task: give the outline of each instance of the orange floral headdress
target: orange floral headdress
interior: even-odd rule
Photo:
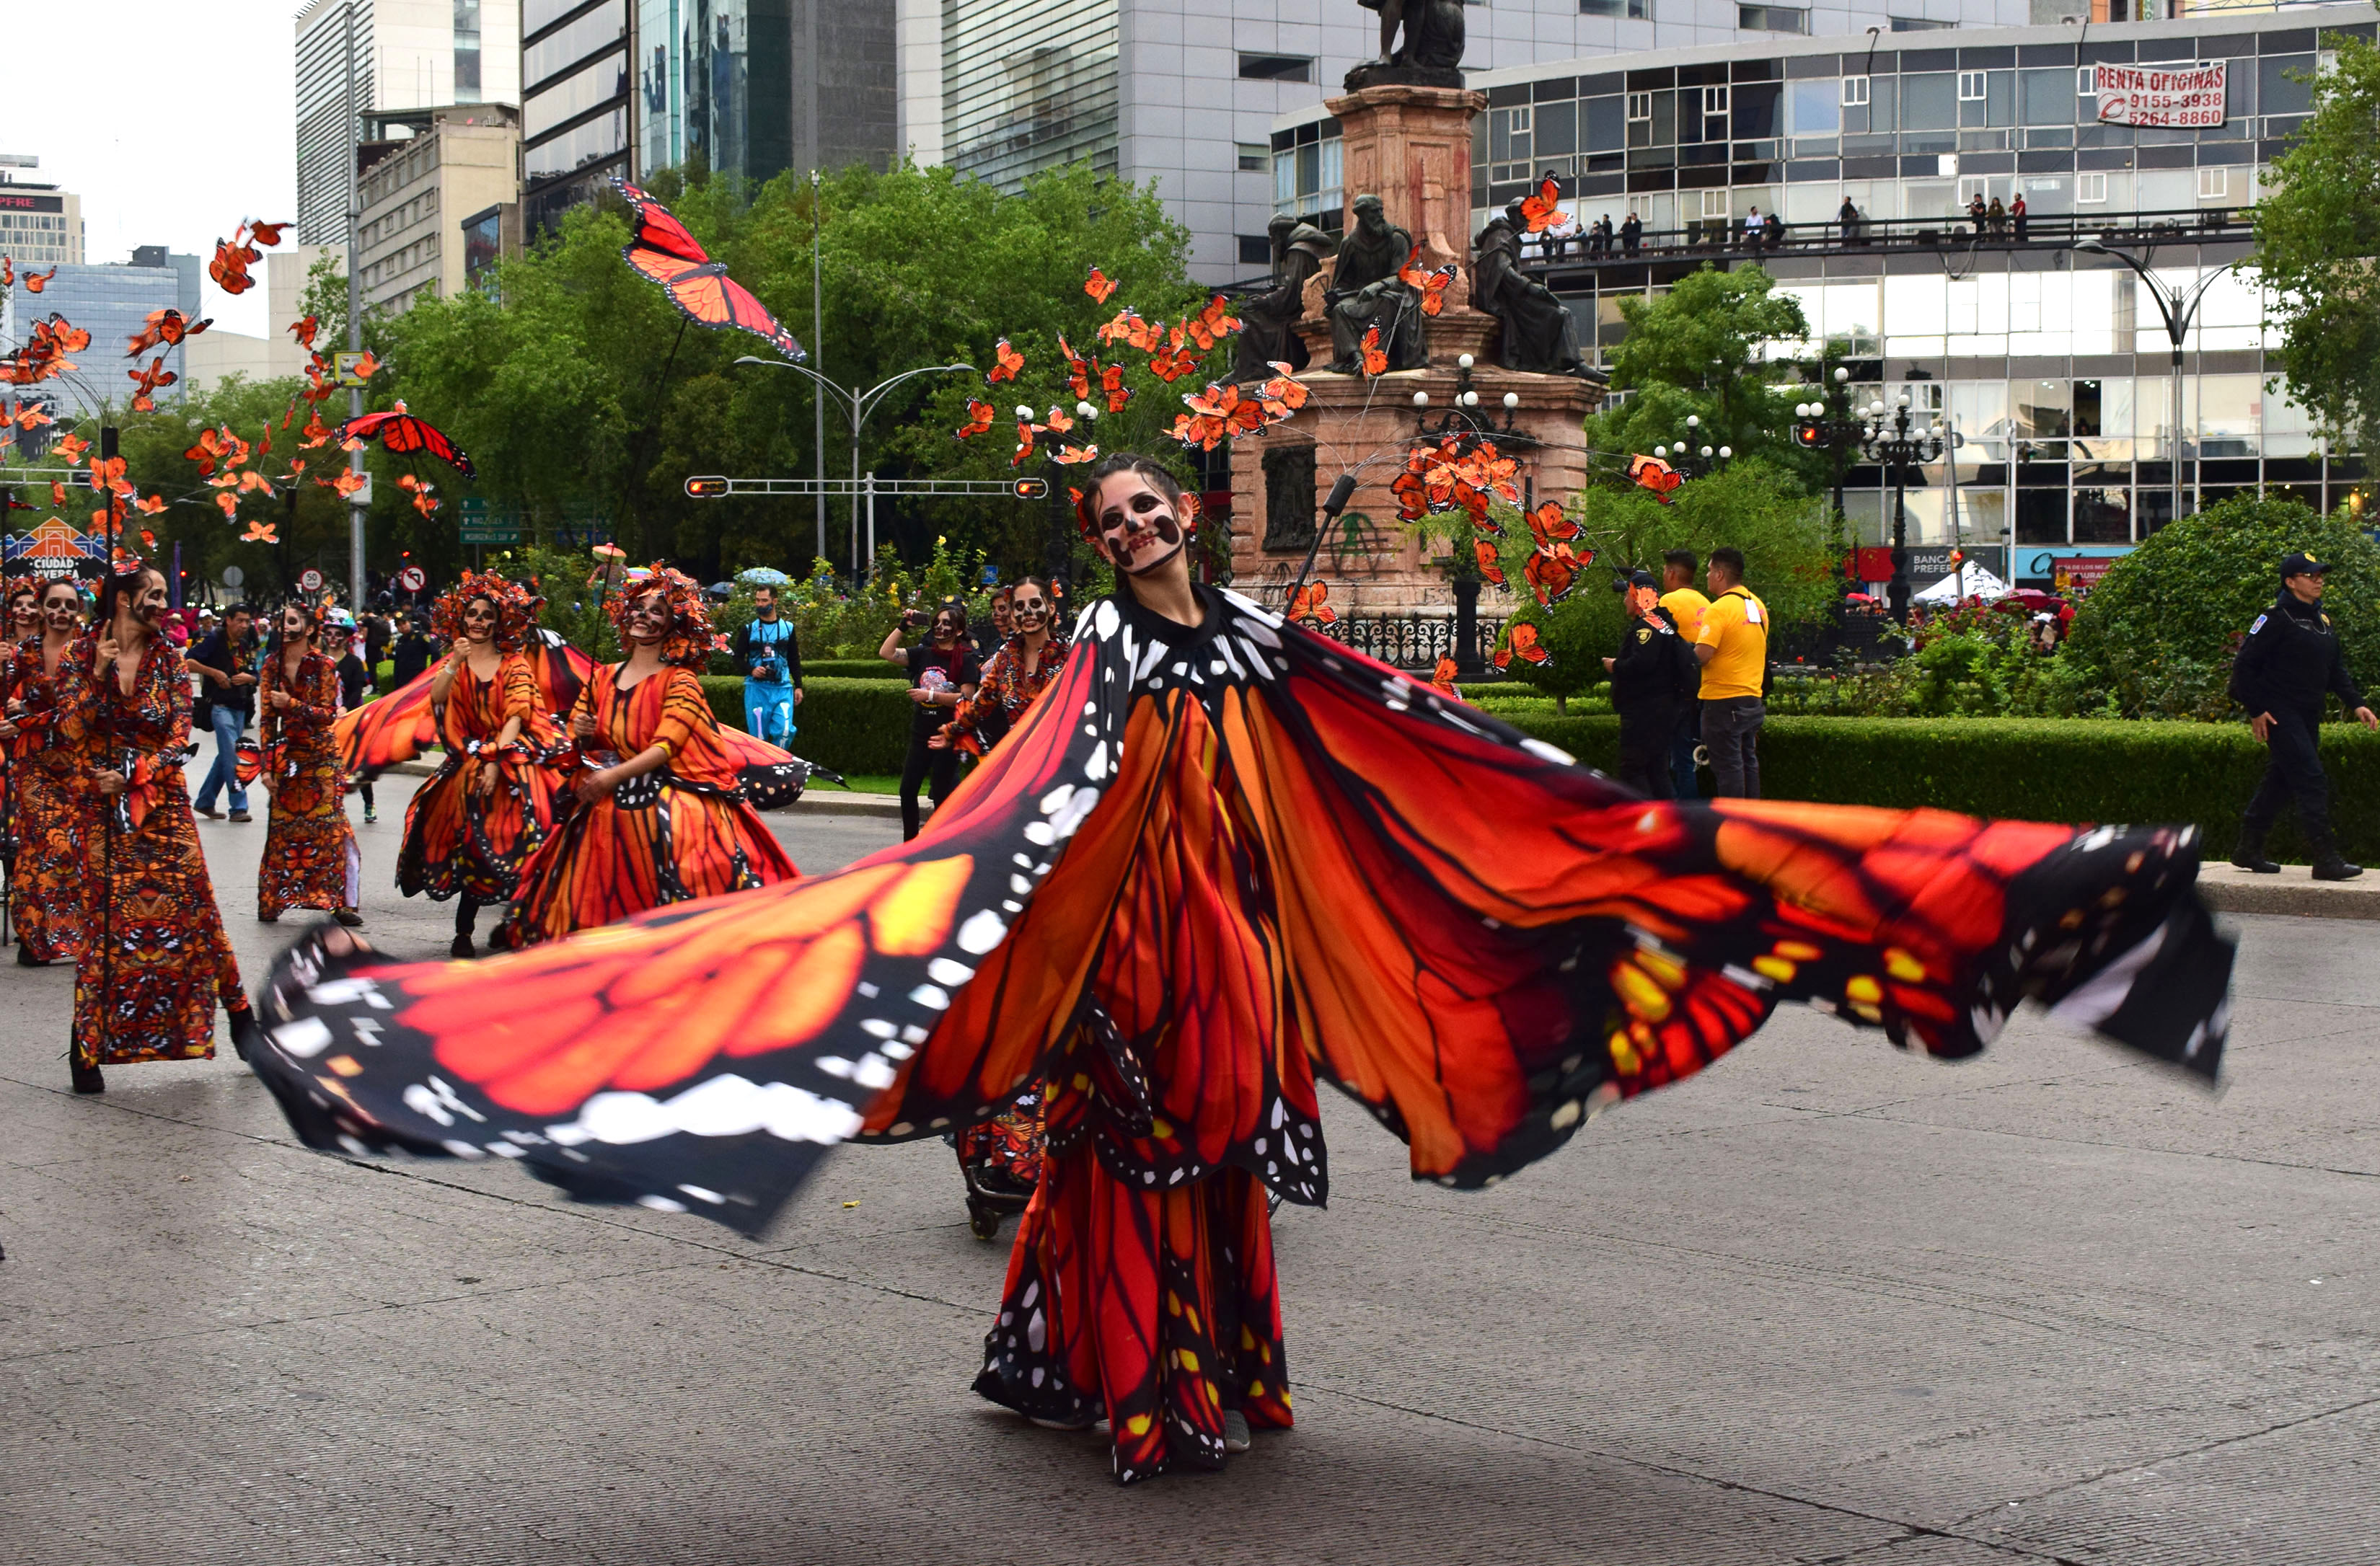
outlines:
[[[650,592],[662,591],[672,614],[671,631],[661,646],[664,662],[699,672],[707,667],[711,652],[724,649],[727,642],[713,627],[701,588],[693,578],[664,564],[629,571],[626,582],[607,603],[608,615],[625,648],[626,644],[628,614],[634,603]]]
[[[499,651],[519,651],[542,601],[529,587],[508,580],[496,573],[466,571],[458,584],[437,599],[431,609],[431,631],[451,645],[462,637],[464,609],[475,599],[487,598],[496,610],[497,623],[494,640]]]

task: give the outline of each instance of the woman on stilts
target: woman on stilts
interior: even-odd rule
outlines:
[[[719,643],[696,582],[675,570],[658,566],[632,577],[606,607],[627,654],[621,663],[598,668],[581,691],[568,721],[578,766],[555,832],[524,865],[512,909],[493,941],[515,949],[558,939],[578,929],[611,924],[657,906],[755,889],[795,878],[798,872],[741,789],[738,763],[726,750],[698,675]]]
[[[79,756],[59,731],[59,702],[65,664],[83,629],[83,598],[76,581],[62,578],[42,585],[39,601],[39,630],[15,648],[6,729],[12,778],[11,824],[15,856],[11,875],[18,965],[36,966],[78,956],[87,937],[92,840],[99,825],[93,793],[79,774]]]
[[[344,802],[344,781],[334,730],[342,704],[337,665],[317,648],[321,612],[304,601],[292,601],[281,611],[280,645],[265,662],[260,691],[261,775],[270,796],[269,828],[259,867],[258,917],[271,923],[291,908],[330,911],[342,925],[359,926],[360,855]]]
[[[565,742],[551,718],[543,714],[535,678],[522,649],[536,605],[528,590],[493,574],[467,573],[433,607],[432,626],[452,649],[431,684],[431,710],[446,753],[438,771],[417,790],[409,805],[396,881],[403,894],[459,899],[452,955],[472,957],[477,914],[482,906],[504,904],[514,895],[522,864],[552,831],[558,778],[552,762]]]
[[[952,721],[929,742],[935,750],[959,748],[985,757],[1055,679],[1071,650],[1071,642],[1053,627],[1050,583],[1029,576],[1005,589],[1012,634],[1001,643],[983,668],[981,686],[954,710]],[[995,1238],[1002,1213],[1020,1211],[1039,1182],[1046,1141],[1042,1108],[1044,1086],[1037,1080],[994,1120],[956,1132],[953,1140],[966,1191],[971,1230],[983,1240]]]
[[[161,572],[136,564],[104,583],[91,630],[78,638],[60,663],[58,733],[78,761],[77,783],[97,795],[91,930],[78,959],[72,1042],[72,1082],[76,1093],[103,1092],[103,1065],[213,1056],[217,1002],[228,1011],[234,1045],[246,1059],[261,1038],[212,890],[183,770],[190,747],[191,696],[181,659],[161,631],[167,590]]]

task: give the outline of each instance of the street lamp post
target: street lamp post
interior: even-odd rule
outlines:
[[[1907,569],[1905,489],[1909,468],[1940,459],[1949,445],[1941,428],[1913,429],[1909,395],[1903,392],[1890,409],[1880,399],[1868,404],[1856,424],[1858,447],[1866,459],[1884,467],[1893,484],[1892,557],[1893,573],[1888,590],[1888,610],[1894,620],[1905,622],[1912,592]]]
[[[2080,252],[2109,256],[2123,262],[2137,274],[2159,310],[2170,341],[2171,404],[2169,467],[2170,494],[2168,523],[2181,516],[2183,419],[2183,346],[2204,294],[2217,278],[2247,258],[2226,262],[2204,274],[2187,293],[2168,287],[2136,257],[2095,237],[2077,240],[2071,249]]]
[[[1798,404],[1794,409],[1796,443],[1803,448],[1827,450],[1831,455],[1833,507],[1836,517],[1845,517],[1846,455],[1860,443],[1863,429],[1852,417],[1847,399],[1851,371],[1848,367],[1837,366],[1826,389],[1827,400]],[[1838,563],[1847,586],[1851,578],[1847,566]]]
[[[1686,419],[1687,433],[1672,446],[1656,444],[1653,455],[1670,463],[1672,468],[1687,479],[1707,476],[1731,458],[1733,450],[1728,445],[1714,446],[1705,442],[1699,415],[1689,415]]]
[[[975,367],[965,363],[922,367],[897,374],[863,392],[846,388],[800,363],[741,355],[734,363],[794,370],[809,377],[823,393],[833,395],[850,416],[853,498],[852,524],[855,580],[861,573],[860,551],[862,500],[860,453],[864,423],[892,388],[913,377],[931,373],[973,372]]]

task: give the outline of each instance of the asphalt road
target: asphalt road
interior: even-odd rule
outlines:
[[[1882,1566],[2380,1561],[2380,979],[2370,923],[2246,917],[2228,1088],[2219,1099],[2026,1016],[1984,1060],[1946,1067],[1798,1012],[1706,1075],[1600,1120],[1559,1157],[1487,1194],[1412,1184],[1400,1148],[1359,1112],[1330,1114],[1335,1200],[1328,1212],[1283,1209],[1276,1227],[1299,1424],[1214,1475],[1115,1488],[1097,1439],[1035,1430],[968,1393],[1006,1253],[969,1237],[952,1157],[940,1143],[838,1154],[767,1239],[751,1244],[694,1217],[570,1206],[507,1167],[356,1164],[297,1149],[261,1088],[230,1060],[113,1069],[103,1099],[72,1098],[62,1052],[72,976],[0,966],[0,1560],[48,1562],[1846,1562]],[[233,939],[257,974],[282,935],[252,918],[258,823],[202,827]],[[898,835],[892,821],[799,817],[778,826],[805,869],[829,868]],[[367,934],[399,953],[442,953],[449,910],[370,892]],[[390,882],[406,781],[390,778],[364,842],[370,889]]]

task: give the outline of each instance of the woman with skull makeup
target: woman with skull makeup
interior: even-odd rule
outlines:
[[[77,757],[57,730],[65,662],[83,629],[84,597],[73,578],[42,582],[37,603],[37,628],[16,647],[1,736],[5,735],[12,772],[9,831],[15,859],[11,876],[18,965],[30,966],[76,956],[86,939],[92,836],[99,823],[89,791],[79,777]]]
[[[345,805],[345,783],[334,734],[342,697],[337,663],[318,648],[322,611],[300,600],[288,602],[280,613],[280,635],[263,667],[260,689],[260,773],[270,797],[269,828],[259,867],[258,916],[265,923],[294,908],[328,911],[343,925],[359,925],[360,853]]]
[[[552,832],[559,777],[553,761],[567,743],[543,708],[536,678],[522,649],[537,603],[527,589],[494,574],[466,573],[460,584],[441,597],[432,610],[432,629],[451,649],[431,685],[431,712],[445,750],[440,769],[418,789],[410,802],[397,865],[397,885],[404,895],[426,894],[436,901],[459,898],[452,955],[461,959],[474,955],[474,928],[480,908],[511,900],[525,859]]]
[[[1189,499],[1154,460],[1116,454],[1089,472],[1076,515],[1119,586],[1085,613],[1057,677],[916,836],[828,875],[665,912],[508,958],[502,975],[383,964],[335,929],[285,960],[269,990],[279,1026],[261,1070],[310,1146],[507,1158],[586,1197],[707,1213],[750,1233],[771,1221],[830,1143],[919,1139],[993,1121],[1028,1082],[1046,1081],[1047,1147],[975,1388],[1042,1425],[1087,1429],[1105,1415],[1118,1479],[1220,1464],[1257,1429],[1292,1421],[1267,1196],[1319,1206],[1329,1187],[1317,1084],[1330,1081],[1408,1144],[1414,1177],[1461,1188],[1491,1186],[1563,1145],[1596,1112],[1700,1071],[1796,1001],[1938,1057],[1973,1054],[2024,1000],[2211,1077],[2219,1060],[2231,950],[2191,891],[2197,840],[2187,829],[2072,828],[1782,802],[1648,800],[1493,717],[1191,577]],[[332,1080],[313,1057],[362,1037]]]
[[[1009,632],[984,666],[978,692],[954,708],[952,721],[929,741],[936,751],[959,747],[984,757],[1055,680],[1072,649],[1069,639],[1051,625],[1054,611],[1050,582],[1028,576],[1004,589]],[[1002,1213],[1019,1209],[1038,1183],[1045,1141],[1041,1108],[1043,1085],[1036,1081],[994,1120],[953,1134],[967,1193],[971,1229],[982,1240],[996,1237]]]
[[[515,950],[621,920],[658,906],[756,889],[795,878],[797,870],[742,791],[738,762],[722,743],[720,728],[698,677],[722,640],[712,628],[698,584],[674,569],[658,565],[632,575],[607,607],[626,655],[621,663],[598,668],[586,682],[568,719],[577,768],[553,833],[523,865],[514,905],[493,942]]]

